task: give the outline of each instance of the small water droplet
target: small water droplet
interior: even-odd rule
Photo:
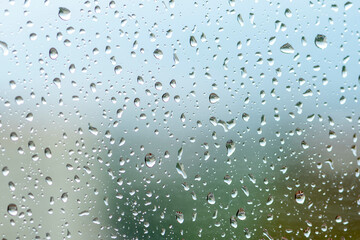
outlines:
[[[114,71],[116,75],[117,73],[117,75],[121,73],[122,71],[122,67],[119,65],[118,65],[114,67]]]
[[[49,51],[49,55],[52,60],[53,60],[57,59],[58,55],[58,52],[56,48],[51,48]]]
[[[15,189],[15,185],[11,180],[8,184],[10,191],[15,191],[16,187]]]
[[[247,197],[249,196],[249,191],[247,187],[245,185],[244,187],[243,185],[242,190]]]
[[[342,69],[342,77],[345,78],[347,77],[347,71],[346,66],[343,66]]]
[[[45,181],[46,181],[48,185],[52,185],[53,181],[51,177],[47,176],[45,179]]]
[[[89,211],[83,210],[85,211],[80,212],[79,215],[80,216],[88,216],[90,214]]]
[[[98,133],[98,132],[97,128],[93,127],[89,124],[89,132],[96,136]]]
[[[182,157],[183,151],[183,147],[181,147],[178,151],[178,161],[180,161]]]
[[[53,81],[53,82],[60,90],[61,86],[61,82],[60,78],[55,78]]]
[[[61,195],[61,199],[64,203],[67,202],[68,198],[68,193],[66,192]]]
[[[266,147],[266,138],[261,138],[259,141],[260,146],[264,147],[265,145]]]
[[[2,172],[4,176],[7,176],[9,173],[9,168],[7,167],[3,167]]]
[[[187,178],[187,174],[186,174],[184,165],[181,163],[177,163],[176,165],[176,169],[179,174],[185,179]]]
[[[155,165],[156,161],[155,156],[151,153],[147,153],[145,157],[145,163],[147,167],[151,168]]]
[[[24,101],[22,97],[21,96],[17,96],[16,98],[15,96],[15,100],[18,105],[20,105],[24,103]]]
[[[344,6],[345,11],[349,10],[353,5],[353,3],[349,1],[345,3]]]
[[[170,94],[168,93],[164,93],[162,96],[163,103],[164,102],[168,102],[170,99]]]
[[[209,96],[209,100],[211,104],[217,103],[220,99],[218,95],[214,93],[211,93]]]
[[[267,200],[266,205],[271,205],[273,203],[274,199],[272,195],[269,195],[268,199]]]
[[[325,35],[319,34],[315,37],[315,44],[318,48],[323,49],[325,49],[326,48],[328,44],[327,43],[327,39]]]
[[[163,52],[159,49],[155,49],[153,53],[154,57],[159,60],[161,60],[163,57]]]
[[[194,36],[191,36],[190,39],[190,43],[191,47],[196,47],[197,46],[197,42]]]
[[[237,222],[236,218],[233,216],[231,216],[230,220],[230,224],[233,228],[237,228],[238,225]]]
[[[46,157],[49,158],[53,157],[52,156],[52,154],[50,148],[45,148],[44,152]]]
[[[17,206],[16,204],[9,204],[7,208],[7,211],[10,215],[15,216],[16,216],[18,211]]]
[[[135,98],[134,101],[134,105],[137,107],[141,106],[140,105],[140,99],[139,98]]]
[[[33,121],[33,114],[32,113],[28,113],[26,116],[26,120],[30,122]]]
[[[138,76],[137,79],[137,83],[141,85],[145,84],[144,83],[144,79],[140,76]]]
[[[294,48],[288,43],[285,44],[280,47],[280,51],[283,53],[288,54],[290,54],[294,53]]]
[[[58,15],[62,20],[66,21],[70,20],[71,16],[71,11],[68,9],[63,7],[59,7],[59,10]]]
[[[234,140],[229,140],[226,142],[227,156],[229,157],[234,153],[236,149],[235,144],[233,141]]]
[[[16,87],[16,82],[13,80],[11,80],[10,82],[9,80],[9,84],[11,89],[15,89]]]
[[[244,26],[244,22],[242,17],[241,14],[238,14],[237,16],[237,20],[241,26]]]
[[[170,82],[170,86],[173,88],[177,87],[176,86],[176,80],[174,79],[173,78]]]
[[[242,221],[246,219],[246,214],[244,209],[243,208],[239,208],[236,214],[236,215],[239,220],[243,220]]]
[[[14,132],[13,131],[10,135],[10,139],[13,141],[17,141],[19,139],[17,134]]]
[[[298,204],[303,204],[305,201],[305,195],[303,191],[297,191],[295,194],[295,199]]]
[[[292,18],[292,13],[290,9],[288,7],[285,11],[285,13],[284,13],[286,17],[290,18],[291,16]]]
[[[184,214],[181,212],[177,211],[176,213],[176,217],[177,223],[178,221],[181,225],[184,221]]]
[[[229,175],[225,175],[224,178],[224,182],[228,184],[229,186],[232,182],[232,180],[230,176]]]
[[[207,198],[207,202],[212,205],[215,204],[216,200],[215,202],[215,197],[213,193],[211,191],[209,194],[208,192]]]
[[[338,214],[335,218],[335,220],[337,223],[341,223],[342,221],[342,217],[339,215]]]
[[[246,122],[248,122],[250,118],[250,115],[246,113],[243,113],[242,115],[242,119]]]
[[[0,41],[0,49],[1,49],[4,56],[8,55],[9,53],[8,47],[7,43],[6,43],[2,41]]]
[[[346,103],[346,97],[345,96],[341,96],[339,102],[341,103],[339,104],[343,104],[342,105]]]

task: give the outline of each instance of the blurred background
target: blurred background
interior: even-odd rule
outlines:
[[[3,217],[0,221],[1,239],[275,239],[360,239],[360,210],[358,137],[360,121],[359,90],[359,3],[346,1],[159,1],[155,0],[133,1],[23,1],[9,0],[0,5],[0,148],[1,180],[0,211]]]

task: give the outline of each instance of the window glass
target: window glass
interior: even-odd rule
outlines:
[[[359,87],[359,25],[360,7],[358,2],[317,0],[311,1],[229,0],[225,1],[153,0],[23,1],[3,0],[0,7],[0,170],[1,239],[299,239],[360,239],[359,145],[358,140],[360,122]]]

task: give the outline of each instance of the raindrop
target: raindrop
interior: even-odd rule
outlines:
[[[16,82],[13,80],[11,80],[10,82],[9,80],[9,84],[11,89],[15,89],[16,87]]]
[[[183,151],[183,147],[181,147],[178,151],[178,161],[180,161],[182,157]]]
[[[173,78],[170,82],[170,86],[173,88],[177,87],[176,86],[176,80],[174,79]]]
[[[26,120],[30,122],[33,121],[33,114],[32,113],[28,113],[25,118],[26,118]]]
[[[191,36],[190,39],[190,46],[192,47],[196,47],[197,46],[197,42],[194,36]]]
[[[9,204],[7,208],[7,211],[10,215],[15,216],[16,216],[18,211],[17,206],[16,204]]]
[[[66,203],[68,199],[68,195],[67,192],[63,193],[61,196],[61,200],[65,203]]]
[[[1,49],[4,56],[8,55],[9,53],[8,47],[7,43],[6,43],[2,41],[0,41],[0,49]]]
[[[182,224],[184,221],[184,214],[182,212],[178,211],[176,213],[176,219],[178,223]]]
[[[327,231],[327,225],[325,223],[321,225],[321,229],[323,232]]]
[[[266,147],[266,138],[261,138],[259,141],[260,146],[264,147],[265,145]]]
[[[216,200],[215,202],[215,197],[213,193],[209,192],[211,193],[208,193],[207,198],[207,202],[212,205],[215,204]]]
[[[245,185],[244,187],[243,185],[242,190],[247,197],[249,196],[249,191],[247,187]]]
[[[307,41],[305,37],[304,36],[301,38],[301,42],[303,46],[306,46],[307,45]]]
[[[52,156],[52,154],[50,148],[45,148],[44,152],[46,157],[49,158],[53,157]]]
[[[244,219],[245,221],[246,217],[245,210],[243,208],[239,208],[236,214],[236,215],[238,219],[243,221]]]
[[[339,101],[341,105],[342,104],[345,104],[346,103],[346,99],[345,96],[341,96]]]
[[[187,178],[187,175],[185,171],[184,165],[181,163],[177,163],[176,165],[176,169],[179,174],[185,179]]]
[[[347,71],[346,66],[343,66],[342,69],[342,77],[345,78],[347,77]]]
[[[162,101],[164,102],[168,102],[170,99],[170,94],[168,93],[164,93],[162,96]]]
[[[214,93],[211,93],[209,96],[209,100],[211,104],[217,103],[220,99],[218,95]]]
[[[88,216],[90,214],[89,211],[83,210],[85,211],[80,212],[79,215],[80,216]]]
[[[89,124],[89,128],[88,128],[90,133],[91,133],[96,136],[98,133],[98,132],[97,128],[93,127]]]
[[[94,93],[96,92],[96,85],[93,83],[91,83],[90,86],[91,91]]]
[[[231,216],[230,220],[230,224],[233,228],[237,228],[238,225],[237,222],[236,218],[233,216]]]
[[[297,191],[295,194],[295,199],[298,204],[303,204],[305,201],[305,195],[303,191]]]
[[[228,184],[229,186],[232,182],[232,180],[230,176],[228,175],[227,174],[224,178],[224,182]]]
[[[137,83],[141,85],[145,84],[144,83],[144,79],[140,76],[138,76],[137,79]]]
[[[342,221],[342,217],[339,215],[338,214],[335,218],[335,220],[337,223],[341,223]]]
[[[309,147],[309,145],[303,140],[301,143],[301,145],[303,148],[304,149],[308,149]]]
[[[294,53],[294,48],[288,43],[285,44],[280,47],[280,51],[283,53],[288,54],[290,54]]]
[[[7,176],[9,173],[10,172],[8,167],[3,167],[2,172],[4,176]]]
[[[68,9],[63,7],[59,7],[59,10],[58,15],[62,20],[66,21],[70,20],[71,16],[71,11]]]
[[[241,14],[238,14],[237,16],[237,20],[241,26],[244,26],[244,22],[242,17]]]
[[[243,113],[242,115],[242,119],[246,122],[248,122],[250,118],[250,115],[246,114],[248,113]]]
[[[271,205],[273,203],[274,199],[272,195],[269,195],[268,199],[267,200],[266,205]]]
[[[231,197],[234,198],[236,198],[238,194],[238,191],[235,189],[233,189],[231,193]]]
[[[285,13],[284,13],[286,17],[290,18],[291,16],[292,18],[292,13],[290,9],[288,7],[285,11]]]
[[[229,140],[226,142],[227,156],[229,157],[234,153],[236,149],[235,144],[233,141],[234,140]]]
[[[60,90],[61,86],[61,80],[59,78],[55,78],[53,81],[53,82]]]
[[[121,73],[122,71],[122,67],[119,65],[118,65],[114,67],[114,71],[116,75],[117,73],[117,75]]]
[[[58,55],[58,52],[56,48],[51,48],[49,51],[49,55],[52,60],[53,60],[57,59]]]
[[[349,10],[353,5],[353,3],[349,1],[345,3],[344,6],[345,11]]]
[[[51,177],[47,176],[45,179],[45,181],[46,181],[48,185],[52,185],[53,181]]]
[[[17,134],[14,132],[13,131],[10,135],[10,139],[13,141],[17,141],[19,139]]]
[[[153,53],[154,57],[159,60],[161,60],[163,57],[163,52],[159,49],[155,49]]]
[[[16,98],[15,96],[15,100],[18,105],[20,105],[24,103],[24,101],[22,97],[21,96],[17,96]]]
[[[139,98],[135,98],[134,101],[134,105],[137,107],[141,106],[140,105],[140,99]]]
[[[145,163],[147,167],[151,168],[155,165],[156,161],[155,156],[151,153],[147,153],[145,157]]]
[[[323,49],[325,49],[326,48],[328,44],[327,43],[327,39],[325,35],[319,34],[315,37],[315,44],[318,48]]]
[[[8,184],[9,188],[11,191],[15,191],[15,185],[11,180]]]

